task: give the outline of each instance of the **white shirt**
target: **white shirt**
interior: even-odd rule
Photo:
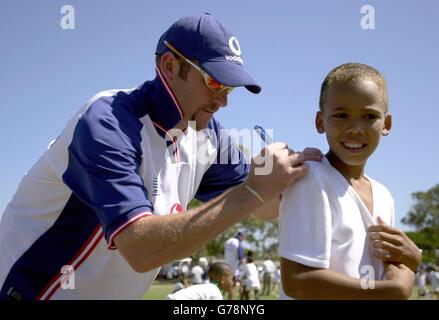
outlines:
[[[417,275],[417,282],[418,286],[420,289],[424,289],[426,285],[427,275],[427,273],[423,272],[422,272]]]
[[[264,272],[269,273],[274,273],[276,271],[276,267],[273,261],[272,261],[268,259],[262,263],[262,266],[264,270]]]
[[[430,282],[432,290],[435,291],[439,290],[439,272],[431,271],[429,274],[430,278]]]
[[[195,265],[191,270],[192,279],[192,283],[195,284],[199,284],[203,283],[203,279],[202,277],[204,273],[204,271],[202,267],[198,265]]]
[[[386,224],[394,226],[394,202],[389,192],[384,186],[368,177],[372,187],[373,203],[373,216],[369,211],[357,193],[342,175],[324,158],[321,163],[317,162],[308,162],[309,168],[309,173],[292,187],[284,191],[280,207],[280,236],[279,255],[285,258],[310,267],[328,269],[359,279],[366,276],[378,280],[383,278],[383,266],[381,260],[374,258],[371,252],[371,244],[367,234],[368,227],[375,224],[378,214]],[[286,297],[281,289],[281,297]]]
[[[193,285],[189,287],[182,289],[172,294],[168,294],[166,298],[168,300],[223,300],[222,294],[218,287],[214,284],[210,283],[201,284]]]
[[[246,263],[244,267],[244,269],[243,276],[245,280],[246,290],[249,290],[255,288],[260,288],[260,283],[258,271],[256,265],[253,263]]]
[[[280,273],[280,268],[278,268],[275,273],[274,276],[274,283],[280,283],[281,274]]]
[[[239,258],[238,253],[239,241],[236,237],[232,237],[225,242],[224,249],[225,262],[231,267],[236,277],[237,273],[239,265]]]

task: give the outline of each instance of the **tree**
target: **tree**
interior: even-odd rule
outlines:
[[[226,240],[235,235],[239,231],[243,232],[246,236],[245,240],[249,247],[245,249],[251,249],[254,253],[256,259],[260,259],[268,256],[273,259],[273,258],[277,257],[278,239],[279,235],[277,218],[276,220],[263,221],[252,216],[250,216],[237,224],[231,227],[211,241],[203,248],[192,255],[192,259],[197,259],[202,256],[211,256],[222,257],[224,252],[224,244]],[[202,204],[198,200],[194,199],[189,204],[188,208],[193,208]]]
[[[278,225],[278,220],[263,221],[251,216],[250,216],[239,223],[231,227],[211,241],[202,249],[192,255],[192,259],[197,259],[201,256],[211,256],[222,257],[224,252],[224,244],[226,240],[235,235],[239,231],[243,232],[246,236],[245,242],[250,246],[245,249],[251,249],[254,253],[256,259],[260,259],[267,256],[273,259],[277,257],[278,240],[279,236]],[[243,144],[236,145],[244,154],[248,160],[250,157],[250,152]],[[193,198],[188,207],[190,209],[199,206],[201,202]]]
[[[435,257],[434,250],[439,248],[439,184],[425,192],[416,192],[411,195],[415,199],[415,203],[409,212],[401,221],[402,223],[415,226],[420,231],[408,233],[408,234],[412,239],[423,251],[423,258],[427,261],[432,261]]]

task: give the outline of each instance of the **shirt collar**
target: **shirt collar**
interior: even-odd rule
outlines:
[[[171,88],[166,81],[160,70],[156,66],[156,78],[152,81],[146,83],[141,87],[146,97],[148,112],[147,112],[159,135],[165,138],[166,132],[174,127],[183,117],[183,112],[178,102],[176,97]]]

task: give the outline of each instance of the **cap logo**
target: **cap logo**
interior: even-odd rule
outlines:
[[[239,56],[241,55],[241,51],[239,43],[236,37],[232,36],[229,40],[228,43],[229,47],[233,53],[235,55],[231,56],[227,55],[225,56],[226,60],[239,62],[239,63],[243,64],[243,59]]]
[[[229,46],[232,51],[234,54],[239,56],[241,55],[241,51],[239,43],[236,37],[235,38],[234,36],[229,39]]]

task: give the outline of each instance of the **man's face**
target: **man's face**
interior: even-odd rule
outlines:
[[[227,92],[225,91],[219,93],[215,93],[207,87],[200,72],[190,65],[187,75],[187,79],[185,80],[180,77],[175,79],[173,89],[179,103],[183,111],[184,119],[187,121],[196,121],[196,126],[197,130],[201,130],[207,127],[208,123],[213,117],[214,113],[218,111],[220,107],[225,107],[227,104]]]
[[[316,120],[316,125],[319,133],[325,132],[330,149],[335,156],[343,163],[350,167],[364,166],[368,158],[374,151],[377,147],[380,140],[381,135],[386,135],[390,129],[391,125],[391,116],[386,113],[386,107],[380,94],[378,86],[373,81],[365,80],[360,80],[354,83],[348,83],[336,84],[329,88],[327,99],[322,112],[318,112]]]

